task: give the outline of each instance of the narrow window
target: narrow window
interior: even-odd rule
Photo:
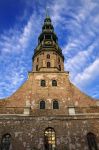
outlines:
[[[51,64],[50,66],[50,62],[47,62],[47,68],[50,68]]]
[[[52,86],[57,86],[57,81],[56,80],[52,80]]]
[[[46,29],[49,29],[49,26],[46,26]]]
[[[50,127],[46,129],[44,133],[44,140],[45,150],[55,150],[56,144],[55,142],[56,140],[55,132],[53,128]]]
[[[93,133],[89,132],[87,135],[87,139],[89,148],[89,150],[98,150],[96,141],[96,137]]]
[[[61,71],[61,66],[59,64],[59,71]]]
[[[5,133],[2,137],[1,144],[1,150],[9,150],[10,149],[11,141],[11,135],[7,133],[6,135]]]
[[[46,86],[46,81],[45,80],[41,80],[41,86],[44,87]]]
[[[60,63],[60,58],[58,58],[58,63]]]
[[[47,53],[47,58],[50,59],[50,55],[48,54]]]
[[[38,71],[38,65],[36,65],[36,71]]]
[[[53,103],[53,109],[59,109],[59,105],[57,100],[54,100]]]
[[[39,58],[37,58],[37,63],[39,60]]]
[[[45,101],[41,100],[43,101],[40,101],[40,109],[45,109]]]

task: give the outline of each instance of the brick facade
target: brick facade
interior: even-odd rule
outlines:
[[[39,42],[34,54],[33,59],[33,67],[32,72],[29,73],[27,81],[11,96],[0,101],[0,132],[1,148],[2,146],[2,139],[3,135],[7,134],[11,134],[10,150],[46,150],[45,143],[45,138],[44,133],[47,128],[51,128],[55,134],[54,141],[55,145],[55,149],[53,142],[51,146],[46,149],[48,150],[91,150],[88,146],[87,135],[89,132],[94,133],[97,147],[93,144],[92,150],[98,150],[99,148],[99,106],[98,101],[95,100],[81,92],[81,91],[70,82],[69,77],[69,72],[64,71],[64,57],[60,48],[57,43],[57,37],[53,31],[54,30],[49,17],[47,17],[44,22],[43,31],[39,38]],[[40,109],[40,102],[43,100],[45,103],[45,109]],[[53,109],[53,104],[55,100],[58,102],[58,109]],[[54,79],[58,84],[53,87],[52,82]],[[41,86],[41,82],[43,79],[45,82],[45,86]],[[47,66],[47,62],[50,62],[50,66]],[[49,24],[49,28],[47,27]]]

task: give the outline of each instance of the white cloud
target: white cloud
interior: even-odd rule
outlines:
[[[76,84],[79,87],[83,89],[88,86],[88,83],[93,83],[94,80],[98,78],[99,74],[98,68],[99,62],[99,54],[98,49],[99,37],[98,39],[99,33],[98,27],[99,25],[99,17],[97,14],[98,11],[99,13],[99,5],[97,5],[97,1],[87,0],[89,1],[83,0],[85,1],[80,1],[83,3],[74,9],[73,10],[71,5],[70,7],[72,8],[70,9],[67,8],[68,12],[67,13],[70,18],[70,19],[65,20],[65,22],[64,24],[66,29],[70,34],[66,35],[68,36],[68,40],[66,44],[64,44],[63,48],[63,52],[65,56],[66,59],[65,64],[65,69],[69,71],[70,71],[71,78],[72,82]],[[67,7],[69,7],[68,4]]]
[[[92,94],[92,97],[97,99],[97,97],[99,101],[99,82],[97,82],[96,85],[94,85],[91,89],[87,89],[87,91],[91,96]]]
[[[99,77],[99,59],[96,59],[91,65],[86,68],[85,69],[84,71],[79,73],[75,76],[74,81],[77,85],[84,86],[93,81],[97,78]]]
[[[71,72],[71,79],[72,79],[76,76],[77,76],[78,73],[83,71],[89,64],[90,66],[91,60],[89,59],[93,58],[96,59],[96,58],[95,54],[94,56],[95,48],[98,44],[96,40],[95,42],[90,45],[87,50],[78,51],[80,50],[78,48],[76,54],[72,56],[72,54],[69,59],[68,57],[65,63],[65,70],[67,70]],[[65,55],[66,57],[66,54]]]
[[[62,1],[58,0],[54,0],[53,2],[49,4],[49,8],[51,9],[49,9],[51,16],[51,18],[54,24],[54,26],[55,26],[63,21],[64,21],[64,17],[62,15],[64,14],[64,10],[66,12],[67,1],[65,0],[60,0]]]
[[[28,21],[26,25],[22,28],[18,30],[17,28],[10,29],[9,31],[5,31],[5,33],[1,35],[0,41],[1,39],[0,45],[2,53],[3,52],[12,52],[16,53],[22,51],[24,51],[27,47],[29,44],[29,42],[32,38],[33,34],[35,34],[38,28],[38,26],[36,25],[38,25],[36,21],[35,23],[35,21],[37,17],[35,14],[33,14]]]
[[[30,45],[31,40],[35,40],[35,37],[38,32],[40,19],[38,16],[38,20],[36,19],[37,17],[35,14],[33,14],[28,21],[26,25],[22,27],[18,30],[17,28],[12,28],[8,31],[6,31],[1,35],[0,40],[0,49],[1,53],[0,58],[0,98],[3,98],[5,94],[5,96],[7,96],[9,95],[17,89],[23,82],[27,77],[27,72],[30,67],[28,65],[28,64],[30,60],[28,60],[30,53],[32,58],[34,42],[33,41],[33,45]],[[31,47],[31,49],[28,48]]]
[[[29,40],[31,38],[31,34],[33,29],[34,24],[33,21],[35,18],[35,16],[31,16],[30,19],[25,27],[24,26],[23,32],[20,36],[19,41],[19,45],[23,46],[21,47],[26,47]]]

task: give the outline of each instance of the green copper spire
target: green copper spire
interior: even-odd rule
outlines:
[[[48,9],[46,9],[46,16],[44,20],[44,23],[42,27],[42,31],[38,38],[38,44],[34,52],[34,56],[33,58],[39,53],[42,51],[56,51],[64,60],[63,54],[62,56],[62,51],[58,44],[58,38],[54,31],[54,27],[53,27],[51,19],[48,14]]]

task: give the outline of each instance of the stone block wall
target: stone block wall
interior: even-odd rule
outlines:
[[[46,128],[50,127],[54,129],[56,137],[56,150],[88,150],[87,133],[90,132],[94,133],[96,135],[96,139],[98,147],[99,149],[99,116],[74,116],[52,117],[41,117],[23,116],[0,116],[0,142],[1,140],[3,135],[7,133],[11,134],[11,143],[12,150],[28,150],[32,149],[33,150],[35,149],[40,150],[44,150],[44,132]]]

